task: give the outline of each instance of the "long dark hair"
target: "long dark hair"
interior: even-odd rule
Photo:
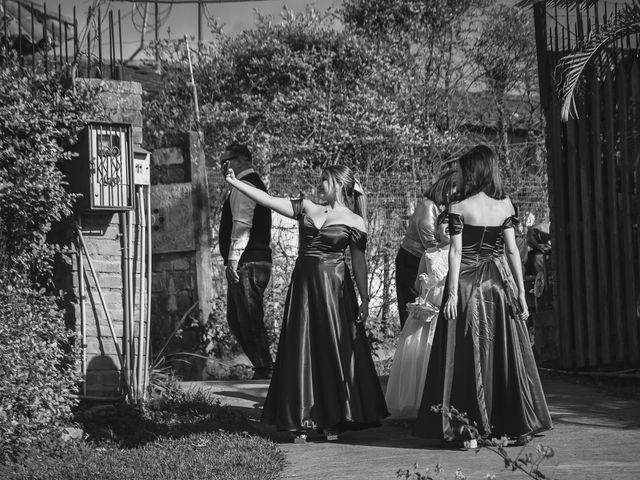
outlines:
[[[497,199],[504,199],[505,195],[495,155],[492,149],[485,145],[478,145],[461,156],[457,161],[462,174],[462,185],[458,185],[458,199],[462,200],[478,193],[483,192],[490,197]]]
[[[457,173],[455,169],[449,169],[444,172],[435,180],[433,184],[428,187],[425,193],[425,196],[439,206],[447,206],[453,198],[456,186],[456,175]]]

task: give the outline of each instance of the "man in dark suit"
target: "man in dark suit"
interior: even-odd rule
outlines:
[[[270,378],[273,366],[264,319],[263,296],[271,275],[272,263],[270,243],[271,239],[271,211],[259,205],[233,188],[223,206],[219,234],[220,251],[226,266],[226,277],[228,282],[227,301],[227,319],[229,326],[255,369],[253,379]],[[234,143],[227,146],[220,159],[224,176],[227,168],[232,168],[237,178],[266,192],[266,187],[252,167],[252,156],[250,150],[244,145]]]

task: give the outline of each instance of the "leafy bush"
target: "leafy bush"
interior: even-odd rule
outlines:
[[[66,182],[60,167],[72,157],[67,147],[75,142],[79,131],[92,119],[98,119],[102,113],[102,105],[96,101],[97,88],[79,84],[75,89],[65,88],[60,74],[52,73],[47,75],[35,74],[29,69],[23,69],[15,59],[4,58],[0,70],[0,167],[0,183],[8,186],[0,195],[0,282],[4,277],[5,283],[46,278],[51,270],[51,259],[56,249],[46,241],[53,223],[70,214],[73,198],[65,189]]]
[[[67,190],[62,168],[71,157],[68,147],[76,141],[78,132],[90,121],[102,118],[102,105],[96,101],[97,88],[79,84],[73,88],[64,86],[65,80],[61,73],[38,74],[27,68],[22,68],[15,57],[4,56],[0,65],[0,374],[0,457],[4,460],[18,454],[36,443],[52,438],[54,444],[59,436],[58,427],[69,414],[74,402],[70,395],[78,377],[72,366],[74,360],[66,354],[72,350],[62,316],[54,300],[41,291],[31,288],[50,285],[53,257],[60,249],[47,241],[54,223],[71,214],[73,196]]]
[[[200,340],[204,353],[210,356],[221,359],[227,359],[241,352],[242,350],[235,337],[230,331],[226,317],[226,299],[221,296],[216,296],[213,300],[213,307],[208,321],[201,327]]]
[[[74,418],[83,428],[90,442],[100,447],[137,448],[165,437],[177,438],[200,433],[213,432],[221,429],[231,432],[241,432],[250,428],[249,422],[239,411],[227,406],[222,406],[218,400],[210,394],[199,390],[187,391],[178,388],[168,390],[148,401],[140,408],[124,403],[80,410]]]
[[[403,100],[394,94],[399,82],[407,82],[403,73],[406,65],[397,65],[395,49],[379,49],[356,35],[335,30],[331,18],[323,18],[313,9],[299,15],[284,9],[281,25],[260,17],[255,29],[245,31],[236,36],[218,36],[214,44],[204,47],[193,73],[199,90],[201,121],[207,153],[214,157],[225,144],[235,139],[251,144],[258,169],[265,173],[279,165],[296,169],[336,162],[358,165],[361,169],[386,170],[394,167],[409,168],[418,164],[430,173],[434,158],[443,156],[441,150],[430,147],[441,144],[437,139],[427,142],[414,112],[402,109]],[[163,143],[164,137],[193,124],[193,111],[187,81],[189,74],[181,50],[171,43],[163,43],[160,48],[163,88],[159,93],[145,98],[143,106],[145,125],[145,147],[152,148]],[[428,133],[442,137],[438,129]]]
[[[6,289],[0,292],[0,393],[0,460],[4,461],[50,437],[59,437],[61,422],[69,417],[75,401],[70,397],[79,375],[68,362],[63,342],[70,336],[65,328],[62,314],[58,309],[53,299],[28,289]]]

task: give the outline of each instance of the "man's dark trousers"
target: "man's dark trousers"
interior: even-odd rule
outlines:
[[[254,378],[266,378],[270,376],[273,365],[266,328],[264,322],[264,314],[263,301],[265,289],[270,279],[272,267],[271,262],[263,261],[240,263],[237,269],[239,280],[236,284],[228,283],[227,296],[227,318],[229,326],[243,350],[253,365],[255,371]]]

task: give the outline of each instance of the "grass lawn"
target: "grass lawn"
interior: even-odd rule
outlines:
[[[77,420],[86,432],[82,440],[70,441],[52,448],[35,450],[12,464],[0,466],[0,478],[20,480],[149,480],[153,479],[172,480],[258,479],[263,480],[278,479],[284,465],[284,455],[273,442],[251,434],[251,427],[246,417],[231,408],[222,406],[210,395],[202,392],[185,392],[176,390],[165,396],[151,401],[142,411],[123,405],[98,409],[85,409],[78,413]]]

